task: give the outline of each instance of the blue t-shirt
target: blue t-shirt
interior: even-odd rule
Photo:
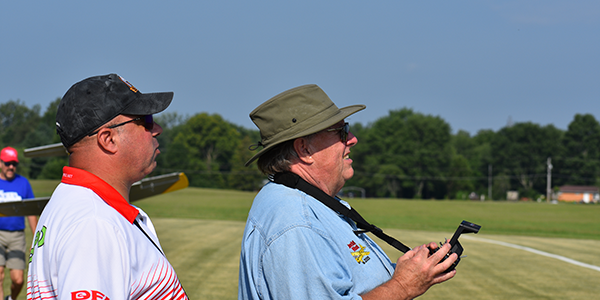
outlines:
[[[26,178],[16,174],[12,180],[8,181],[0,179],[0,202],[19,200],[23,199],[34,198],[34,195],[30,183]],[[25,230],[25,218],[22,216],[11,216],[9,217],[0,217],[0,230],[11,231]]]

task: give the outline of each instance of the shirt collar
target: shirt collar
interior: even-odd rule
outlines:
[[[139,213],[137,209],[128,203],[119,192],[110,185],[95,175],[91,173],[81,169],[65,166],[63,169],[63,176],[61,182],[67,184],[75,185],[91,189],[110,206],[117,211],[131,223],[133,222]]]

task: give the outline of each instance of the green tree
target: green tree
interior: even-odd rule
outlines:
[[[49,159],[47,163],[44,164],[37,179],[61,179],[63,173],[62,171],[64,166],[68,165],[68,157],[55,157]]]
[[[510,127],[503,128],[497,133],[492,141],[491,145],[493,157],[493,166],[494,174],[505,174],[511,178],[511,187],[515,189],[519,187],[520,195],[527,197],[536,197],[540,194],[545,194],[546,184],[546,166],[547,158],[552,156],[557,153],[561,153],[561,140],[563,132],[552,125],[542,126],[529,122],[524,123],[517,123]]]
[[[37,126],[27,133],[22,143],[25,148],[35,147],[60,142],[60,138],[56,132],[55,125],[56,111],[61,98],[58,98],[49,104],[44,113],[39,119]],[[62,166],[55,175],[45,174],[47,175],[42,175],[44,169],[49,161],[55,158],[41,157],[37,157],[30,160],[30,168],[28,173],[30,178],[60,179],[62,175]],[[56,160],[64,164],[63,166],[67,164],[66,159]],[[53,170],[59,169],[54,166]]]
[[[40,123],[43,127],[43,131],[48,134],[50,138],[48,143],[56,143],[60,142],[60,138],[56,131],[56,114],[61,98],[57,98],[49,104],[44,113],[41,117]],[[45,144],[38,144],[43,146]]]
[[[419,198],[443,198],[446,192],[446,186],[444,180],[444,171],[448,169],[451,160],[450,141],[451,137],[449,125],[439,117],[417,113],[410,109],[391,110],[388,116],[378,119],[365,130],[362,147],[360,141],[356,147],[355,151],[359,157],[358,161],[364,164],[355,166],[358,172],[364,174],[361,180],[367,188],[367,194],[390,197],[397,196]]]
[[[163,131],[158,137],[159,144],[161,145],[161,149],[166,149],[168,144],[169,146],[177,134],[180,130],[183,125],[189,120],[189,117],[185,117],[180,115],[176,112],[164,112],[154,116],[154,120],[156,124],[160,125]]]
[[[20,148],[27,148],[54,143],[60,141],[59,137],[55,134],[55,116],[60,97],[49,104],[44,114],[40,117],[40,105],[35,105],[30,109],[22,101],[9,101],[0,105],[0,144]],[[33,179],[37,178],[47,162],[48,158],[23,159],[19,169],[21,174]]]
[[[511,186],[511,182],[510,177],[503,173],[501,173],[496,175],[495,174],[492,186],[492,196],[494,200],[506,200],[507,192],[512,189]]]
[[[189,117],[184,117],[175,112],[171,113],[165,112],[154,116],[154,120],[163,130],[161,134],[157,137],[161,153],[157,158],[157,166],[153,172],[149,175],[152,176],[183,171],[182,167],[186,165],[186,160],[187,156],[184,148],[180,147],[175,147],[172,145],[175,137],[182,129]]]
[[[230,188],[242,190],[253,191],[257,190],[261,187],[263,182],[267,177],[259,171],[255,162],[246,167],[243,165],[255,154],[248,150],[248,146],[252,144],[255,139],[252,139],[249,135],[245,135],[240,141],[231,159],[231,172],[228,177],[228,185]]]
[[[460,154],[454,154],[451,159],[449,171],[447,173],[448,179],[447,183],[448,187],[448,194],[447,196],[451,199],[463,199],[463,195],[467,195],[474,190],[474,185],[472,179],[473,173],[470,167],[469,162],[465,157]]]
[[[453,166],[449,173],[452,173],[454,177],[467,177],[471,179],[462,181],[470,181],[466,182],[456,183],[456,185],[450,182],[449,184],[454,186],[448,188],[456,189],[460,185],[464,185],[464,191],[469,190],[469,192],[474,191],[480,194],[487,194],[488,186],[488,169],[491,163],[491,148],[490,144],[495,134],[492,130],[481,130],[472,138],[468,132],[461,130],[452,136],[452,146],[455,151],[455,155],[462,156],[467,162],[460,162],[456,161],[457,157],[453,156]],[[462,165],[461,168],[470,170],[467,172],[464,170],[456,170],[456,164]]]
[[[201,113],[193,116],[178,128],[172,143],[167,146],[168,149],[164,159],[168,167],[173,169],[184,170],[188,176],[191,186],[222,188],[226,187],[225,177],[222,174],[229,172],[231,168],[231,157],[239,142],[240,134],[233,125],[224,120],[220,115],[216,114],[210,115],[206,113]]]
[[[377,165],[371,164],[367,161],[370,151],[370,144],[368,143],[366,138],[369,128],[364,126],[360,123],[350,123],[350,132],[357,137],[358,142],[355,147],[351,148],[349,156],[353,161],[354,176],[346,183],[346,186],[354,186],[364,188],[371,186],[381,186],[384,184],[381,180],[376,183],[373,183],[383,176],[374,177],[373,174],[377,172]],[[383,197],[386,195],[380,191],[382,189],[369,189],[370,194],[367,195],[374,196]]]
[[[456,154],[464,156],[472,156],[473,149],[476,147],[476,141],[471,137],[469,132],[463,130],[459,130],[455,135],[452,135],[451,141],[452,147],[456,150]]]
[[[33,106],[31,109],[26,106],[24,102],[11,100],[0,105],[0,142],[4,145],[10,145],[14,147],[22,146],[25,138],[29,133],[35,131],[35,130],[40,122],[40,112],[41,108],[39,104]]]
[[[489,172],[489,168],[493,165],[491,143],[496,134],[493,130],[480,130],[473,138],[475,145],[468,159],[474,176],[481,178],[481,180],[475,181],[475,188],[480,194],[483,193],[487,194],[489,182],[488,180]]]
[[[560,160],[555,160],[556,169],[553,173],[557,178],[556,184],[592,185],[597,183],[598,173],[600,169],[600,123],[590,114],[576,114],[573,121],[569,124],[568,129],[565,133],[561,143],[564,145],[564,154]]]

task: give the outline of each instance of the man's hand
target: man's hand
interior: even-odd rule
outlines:
[[[398,259],[394,274],[391,279],[387,282],[367,293],[362,295],[363,299],[412,299],[426,292],[432,286],[450,279],[456,274],[456,270],[447,273],[443,273],[454,263],[458,256],[453,253],[444,262],[439,263],[445,256],[451,248],[449,243],[444,244],[441,249],[431,255],[429,248],[434,249],[438,247],[436,243],[432,243],[420,246],[407,252]]]

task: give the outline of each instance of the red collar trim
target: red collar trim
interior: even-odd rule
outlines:
[[[128,203],[112,186],[93,174],[84,170],[66,166],[63,169],[63,176],[61,182],[67,184],[80,186],[91,189],[93,191],[99,196],[110,206],[116,210],[132,224],[139,213],[139,211]]]

